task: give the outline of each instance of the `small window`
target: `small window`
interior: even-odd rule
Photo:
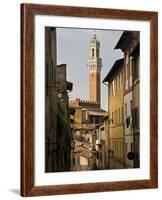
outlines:
[[[99,116],[96,116],[95,119],[95,124],[99,124]]]
[[[131,148],[131,152],[133,152],[133,143],[131,143],[131,147],[129,148]]]
[[[128,65],[127,56],[126,56],[125,69],[125,80],[129,79],[128,78]]]
[[[133,79],[134,81],[139,79],[139,56],[137,57],[138,56],[134,57],[133,56],[132,61],[133,75]]]
[[[130,104],[130,111],[132,117],[133,107],[133,101],[131,99]]]
[[[125,115],[127,119],[127,103],[125,103]]]
[[[139,126],[139,112],[138,108],[134,108],[136,109],[133,109],[132,115],[133,113],[132,118],[132,124],[133,128],[137,128],[138,130]]]
[[[94,48],[92,48],[92,57],[94,57]]]
[[[127,148],[127,143],[125,143],[125,153],[127,154],[128,153]]]
[[[115,79],[112,83],[112,86],[113,96],[115,96]]]

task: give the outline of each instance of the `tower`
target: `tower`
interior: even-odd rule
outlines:
[[[96,34],[94,34],[90,42],[90,52],[88,61],[89,79],[89,97],[90,101],[94,101],[100,105],[100,76],[102,64],[102,59],[100,57],[100,43],[96,38]]]

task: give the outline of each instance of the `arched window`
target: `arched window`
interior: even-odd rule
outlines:
[[[92,48],[92,57],[94,57],[94,48]]]

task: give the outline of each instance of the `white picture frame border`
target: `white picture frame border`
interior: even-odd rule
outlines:
[[[99,19],[75,17],[52,16],[40,15],[36,15],[35,18],[35,162],[35,186],[46,185],[53,185],[76,184],[86,183],[103,182],[123,181],[134,180],[145,180],[150,179],[150,21],[145,21],[109,19]],[[45,26],[60,27],[80,28],[84,28],[118,30],[129,30],[140,31],[140,115],[142,112],[142,116],[140,119],[140,168],[138,169],[105,170],[90,171],[72,172],[65,172],[45,173],[45,103],[45,56],[45,44],[44,40],[45,30]]]

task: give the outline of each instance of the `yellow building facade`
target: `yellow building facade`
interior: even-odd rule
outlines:
[[[109,151],[108,160],[109,168],[112,169],[120,169],[124,168],[124,140],[123,119],[123,75],[124,63],[124,59],[118,59],[114,64],[108,74],[105,78],[103,82],[108,82],[108,114],[109,118],[108,133],[108,153]]]
[[[140,55],[140,46],[139,41],[133,50],[131,54],[132,58],[133,77],[133,112],[132,110],[133,116],[133,120],[132,124],[133,126],[134,142],[134,155],[135,153],[134,160],[134,167],[136,168],[140,167]]]
[[[124,96],[123,100],[124,108],[124,120],[123,124],[124,130],[124,138],[125,142],[124,146],[125,152],[125,168],[130,168],[139,167],[139,109],[139,55],[139,45],[140,33],[137,31],[124,31],[115,47],[115,49],[121,49],[124,55],[124,88],[123,86],[124,91],[123,92]]]

